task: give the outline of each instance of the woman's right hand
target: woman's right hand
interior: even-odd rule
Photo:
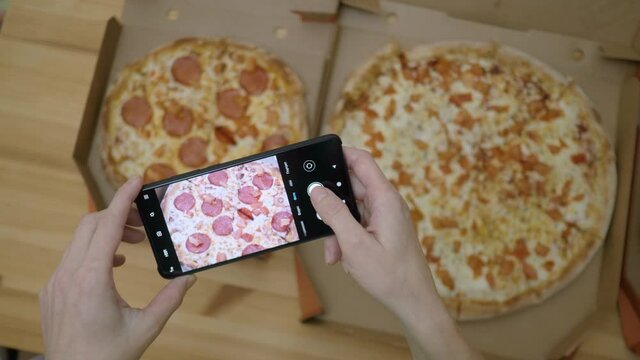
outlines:
[[[368,292],[398,316],[409,333],[420,345],[424,352],[437,358],[449,357],[468,358],[475,356],[457,332],[457,328],[440,299],[435,289],[429,268],[426,262],[410,216],[408,207],[400,195],[386,178],[369,153],[358,149],[343,147],[345,156],[351,175],[351,183],[362,219],[360,224],[352,215],[347,207],[334,193],[323,187],[315,187],[310,194],[315,209],[326,224],[336,233],[325,241],[325,258],[328,265],[340,261],[345,271],[349,274]]]

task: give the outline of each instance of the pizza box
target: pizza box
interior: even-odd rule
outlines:
[[[299,75],[304,85],[310,134],[317,131],[325,93],[325,74],[328,70],[337,28],[324,14],[337,9],[338,0],[316,0],[302,1],[277,0],[266,2],[251,0],[226,1],[222,0],[193,0],[188,2],[173,0],[154,0],[134,1],[125,1],[121,19],[112,18],[107,22],[73,155],[74,159],[82,174],[92,197],[98,209],[104,208],[116,191],[105,176],[100,157],[100,137],[103,127],[99,126],[101,109],[108,87],[126,65],[142,57],[153,49],[186,37],[224,37],[256,45],[265,49],[280,59]],[[302,18],[319,21],[301,21]]]
[[[613,29],[599,28],[602,32],[595,31],[593,26],[579,26],[583,17],[567,22],[561,14],[554,22],[543,16],[547,12],[527,12],[532,5],[513,1],[506,3],[497,17],[488,13],[495,6],[487,7],[488,2],[482,0],[473,10],[461,1],[348,1],[343,3],[360,8],[342,7],[339,16],[339,32],[325,106],[322,133],[327,132],[326,125],[348,75],[385,44],[393,40],[404,46],[450,40],[495,41],[524,51],[574,79],[593,101],[602,118],[602,124],[617,153],[618,189],[615,211],[605,243],[581,274],[563,289],[540,304],[488,320],[460,323],[461,330],[472,345],[490,357],[509,358],[559,358],[578,345],[581,336],[603,312],[615,310],[627,222],[635,131],[640,115],[640,83],[633,77],[637,64],[612,59],[640,60],[640,53],[630,46],[635,29],[640,22],[640,14],[630,15]],[[322,242],[311,242],[298,248],[305,268],[325,312],[316,316],[327,321],[402,335],[402,326],[384,307],[359,288],[340,266],[329,267],[324,264]],[[434,4],[477,21],[469,21],[427,8]],[[530,20],[534,17],[541,20],[539,28]],[[552,9],[557,3],[541,2]],[[568,9],[560,9],[563,15]],[[617,38],[622,33],[626,38]]]

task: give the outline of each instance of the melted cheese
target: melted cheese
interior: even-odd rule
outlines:
[[[597,161],[611,161],[610,153],[598,155],[592,149],[611,149],[588,108],[583,106],[588,102],[574,86],[555,80],[541,69],[506,61],[504,57],[493,57],[490,52],[474,52],[462,47],[449,52],[432,53],[421,59],[406,55],[410,60],[406,66],[427,69],[429,75],[422,81],[404,77],[401,56],[385,58],[377,72],[364,74],[347,98],[358,99],[363,88],[369,99],[361,108],[344,107],[336,114],[345,122],[340,134],[345,144],[370,150],[385,174],[397,187],[412,209],[423,216],[416,224],[419,238],[431,237],[435,239],[431,255],[440,261],[429,261],[438,291],[443,297],[506,302],[545,282],[560,278],[567,262],[590,246],[583,232],[602,233],[599,220],[612,204],[606,202],[608,174],[596,169],[607,169]],[[525,243],[528,255],[520,258],[513,253],[520,238]],[[453,277],[454,287],[450,287],[436,274],[444,268]],[[448,60],[451,70],[442,74],[431,61]],[[592,163],[577,163],[571,159],[574,154],[586,154]],[[385,119],[383,115],[392,100],[397,104],[392,118]],[[401,184],[399,170],[410,175],[411,184]],[[475,272],[469,264],[473,255],[482,259]],[[538,243],[549,249],[545,255],[535,255]],[[545,106],[536,114],[535,102],[542,99]],[[551,151],[550,146],[563,146],[557,154]],[[506,265],[500,270],[505,261],[513,261],[513,270]],[[570,185],[565,189],[564,200],[559,200],[568,181]],[[383,140],[376,140],[375,132],[382,134]],[[456,241],[461,243],[457,252],[453,251]],[[473,69],[482,69],[482,74],[472,74]],[[604,188],[598,189],[593,184],[604,184]],[[580,132],[580,126],[587,126],[586,132]],[[374,117],[365,107],[377,113]],[[448,224],[437,219],[450,220]]]

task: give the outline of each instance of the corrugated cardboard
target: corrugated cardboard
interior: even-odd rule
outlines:
[[[636,294],[640,294],[640,196],[639,192],[640,188],[640,141],[638,141],[635,153],[635,170],[633,178],[631,204],[629,214],[625,260],[624,274],[628,281],[630,286],[634,289]],[[635,300],[640,301],[640,299]]]
[[[616,49],[625,49],[627,55],[636,58],[640,57],[640,2],[633,0],[567,0],[563,1],[545,0],[475,0],[471,2],[464,0],[392,0],[393,2],[407,4],[443,12],[455,18],[520,30],[535,29],[593,40],[607,47],[612,46]],[[391,1],[375,0],[341,0],[345,5],[381,14],[390,13],[384,4]],[[627,51],[633,48],[633,52]]]
[[[115,190],[105,177],[100,158],[100,142],[102,126],[98,126],[100,112],[107,85],[112,84],[125,65],[142,57],[151,50],[183,37],[226,37],[262,47],[281,59],[299,75],[304,85],[311,133],[316,131],[319,121],[319,115],[325,92],[323,88],[336,33],[336,25],[329,23],[302,22],[294,11],[307,11],[303,3],[296,3],[296,9],[288,0],[278,0],[267,2],[249,0],[229,1],[194,0],[187,2],[167,0],[149,1],[126,1],[121,22],[111,19],[105,30],[105,35],[74,153],[74,157],[86,181],[98,208],[103,209]],[[310,11],[317,10],[320,1],[310,1]]]
[[[451,40],[495,41],[523,50],[576,80],[593,101],[603,120],[603,126],[612,143],[617,145],[619,182],[616,209],[606,243],[582,273],[564,289],[541,304],[490,320],[461,323],[461,330],[476,348],[494,356],[514,358],[545,358],[561,355],[575,344],[583,330],[589,327],[599,308],[614,308],[626,225],[630,183],[630,155],[636,132],[627,130],[636,126],[638,119],[637,107],[640,94],[637,81],[631,78],[634,68],[633,64],[603,59],[598,42],[536,30],[514,30],[452,18],[444,13],[399,3],[382,1],[378,10],[386,16],[346,8],[341,10],[339,35],[324,114],[326,124],[348,75],[388,41],[396,41],[405,46],[423,43]],[[402,331],[401,326],[388,311],[358,287],[339,267],[327,267],[322,258],[322,242],[313,242],[300,247],[300,252],[325,308],[324,319],[377,330],[398,333]],[[577,51],[584,53],[583,59],[575,60],[572,55]]]

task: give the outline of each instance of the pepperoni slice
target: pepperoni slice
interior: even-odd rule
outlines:
[[[236,144],[236,140],[234,138],[233,133],[229,128],[222,126],[216,126],[214,129],[214,134],[217,140],[225,144],[235,145]]]
[[[243,70],[240,75],[239,80],[240,85],[251,95],[256,95],[260,94],[266,90],[268,86],[269,79],[267,73],[263,68],[259,66],[255,66],[252,70]]]
[[[234,119],[238,119],[242,117],[245,113],[248,106],[248,100],[242,93],[239,89],[226,89],[218,92],[216,97],[217,101],[217,107],[221,114],[229,118]]]
[[[226,261],[227,259],[226,253],[220,252],[216,255],[216,261],[219,262]]]
[[[261,195],[261,191],[255,187],[249,185],[241,187],[238,191],[238,197],[240,201],[246,204],[250,205],[258,202]]]
[[[146,168],[143,176],[144,178],[144,182],[147,183],[162,180],[168,178],[177,174],[175,170],[170,165],[162,163],[155,163]]]
[[[228,216],[223,215],[215,219],[212,225],[212,228],[215,233],[220,236],[225,236],[230,234],[233,232],[233,228],[232,219]]]
[[[223,205],[221,200],[213,196],[205,195],[203,198],[203,202],[201,206],[201,209],[204,214],[211,217],[215,217],[221,213]]]
[[[186,212],[190,210],[194,207],[195,203],[195,198],[191,194],[184,192],[176,197],[174,200],[174,205],[177,209],[181,211]]]
[[[286,211],[281,211],[274,214],[271,221],[271,225],[273,229],[279,232],[287,232],[290,226],[293,221],[293,217],[291,213]]]
[[[200,233],[194,233],[188,237],[185,244],[188,251],[192,253],[199,254],[205,252],[210,247],[211,243],[211,239],[206,234]]]
[[[250,209],[246,208],[241,208],[237,210],[237,211],[239,215],[247,220],[253,220],[254,218],[253,212]]]
[[[191,129],[193,122],[193,114],[190,109],[185,107],[181,107],[176,113],[166,112],[163,117],[163,126],[165,130],[169,135],[177,137],[183,136],[187,134]]]
[[[252,234],[244,233],[239,237],[242,239],[247,242],[251,242],[253,240],[254,236]]]
[[[242,256],[244,256],[257,252],[261,251],[265,249],[263,246],[256,244],[250,244],[244,248],[242,252]]]
[[[135,128],[139,129],[143,127],[151,121],[152,116],[153,112],[151,107],[148,101],[144,98],[140,96],[135,96],[130,99],[126,101],[123,105],[121,109],[121,114],[125,122]]]
[[[226,170],[219,170],[208,175],[208,181],[212,184],[218,186],[224,187],[227,185],[228,177]]]
[[[183,164],[187,166],[193,167],[197,167],[205,164],[207,160],[207,141],[199,137],[191,137],[184,141],[180,147],[179,152],[179,157]]]
[[[177,59],[174,62],[171,69],[172,74],[175,80],[184,85],[191,86],[195,86],[200,82],[200,78],[202,73],[202,69],[198,60],[195,56],[191,55],[187,55],[189,56],[184,56]]]
[[[286,145],[289,143],[287,138],[284,135],[280,134],[273,134],[275,135],[271,135],[264,139],[262,146],[262,151],[265,151],[281,147]]]
[[[272,187],[274,180],[272,176],[268,173],[264,172],[254,175],[252,182],[255,186],[261,190],[266,190]]]

